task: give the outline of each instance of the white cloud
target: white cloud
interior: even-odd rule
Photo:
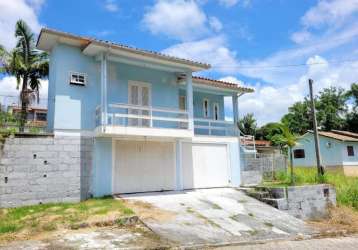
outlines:
[[[353,82],[356,81],[356,74],[358,67],[358,60],[339,65],[332,63],[331,64],[323,57],[317,55],[310,57],[307,61],[308,64],[317,63],[321,63],[309,66],[302,75],[291,80],[295,83],[280,86],[269,84],[263,85],[259,83],[255,85],[256,91],[252,94],[247,94],[241,97],[239,102],[241,116],[242,115],[253,112],[258,119],[260,125],[270,122],[279,121],[283,115],[288,112],[288,107],[292,105],[294,102],[301,101],[308,93],[308,79],[310,78],[314,79],[314,92],[317,93],[324,88],[327,88],[331,86],[341,87],[348,89]]]
[[[227,74],[237,71],[236,67],[226,68],[217,68],[217,66],[225,64],[226,65],[237,66],[237,62],[235,58],[236,57],[236,53],[232,51],[227,47],[225,39],[223,36],[217,36],[192,42],[186,42],[174,45],[162,51],[163,53],[171,55],[203,62],[210,63],[215,70]]]
[[[219,0],[219,3],[224,6],[227,7],[231,7],[235,5],[240,1],[238,0]]]
[[[249,6],[251,2],[251,0],[219,0],[219,4],[220,4],[228,8],[231,7],[232,7],[238,4],[239,3],[241,3],[242,6],[245,7]]]
[[[170,37],[186,41],[200,37],[208,31],[206,26],[207,20],[206,14],[202,10],[195,1],[189,0],[174,0],[170,1],[166,0],[158,0],[145,14],[143,20],[144,25],[152,34],[163,34]]]
[[[18,96],[20,92],[20,90],[18,89],[16,89],[16,78],[12,76],[5,76],[2,78],[0,78],[0,95],[5,96]],[[40,90],[40,94],[41,98],[47,98],[48,92],[48,80],[40,80],[41,84]],[[21,88],[21,83],[20,86],[19,88]]]
[[[35,33],[39,32],[41,28],[38,18],[38,13],[40,9],[44,2],[44,0],[10,0],[12,1],[1,0],[0,3],[1,14],[0,17],[0,42],[5,48],[10,49],[15,46],[16,42],[14,35],[15,24],[19,19],[23,19]]]
[[[310,40],[312,36],[313,35],[309,32],[305,30],[297,32],[296,32],[291,35],[291,40],[295,42],[296,43],[301,44]]]
[[[227,77],[223,77],[219,79],[219,80],[223,81],[237,84],[241,86],[245,85],[244,84],[242,81],[233,76],[225,76]]]
[[[328,24],[336,26],[347,20],[347,18],[358,11],[358,0],[320,0],[317,5],[308,10],[305,14],[301,19],[302,24],[307,27],[320,27],[324,25]]]
[[[120,9],[119,8],[115,0],[105,0],[104,6],[107,11],[112,12],[116,12]]]
[[[209,24],[212,29],[216,32],[218,32],[222,30],[223,26],[220,20],[216,17],[213,16],[209,18]]]

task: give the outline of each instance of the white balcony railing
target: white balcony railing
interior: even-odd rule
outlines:
[[[160,128],[188,129],[188,112],[184,110],[168,108],[163,108],[148,106],[133,105],[131,104],[116,103],[114,104],[109,104],[107,112],[107,126],[137,127]],[[102,118],[103,114],[100,106],[98,106],[96,110],[96,126],[103,125]]]
[[[208,135],[229,136],[237,136],[238,134],[234,122],[230,121],[221,120],[203,119],[196,118],[195,120],[194,118],[194,123],[195,133],[198,134]]]
[[[160,107],[144,106],[119,103],[112,104],[109,104],[107,110],[107,119],[106,126],[121,127],[131,127],[152,128],[175,129],[185,130],[188,131],[189,124],[188,113],[186,110],[177,109]],[[218,120],[196,118],[194,121],[194,134],[220,136],[238,136],[237,129],[232,121]],[[102,118],[104,114],[102,111],[101,106],[96,107],[96,127],[104,125]]]

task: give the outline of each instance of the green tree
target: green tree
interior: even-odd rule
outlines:
[[[353,83],[351,86],[351,88],[347,93],[348,98],[351,98],[353,101],[353,105],[354,105],[351,112],[347,114],[346,121],[346,129],[353,132],[358,133],[358,85],[357,83]]]
[[[312,124],[310,112],[309,102],[306,97],[305,100],[301,102],[297,102],[292,105],[292,106],[288,108],[289,112],[289,113],[283,116],[281,120],[282,123],[287,125],[290,130],[294,133],[298,134],[302,134],[301,135],[305,133],[313,127]]]
[[[275,135],[276,134],[278,134],[282,131],[278,128],[277,123],[268,123],[257,129],[256,134],[256,139],[263,140],[270,140],[271,142],[271,137]]]
[[[292,133],[287,125],[282,123],[277,123],[276,125],[275,123],[276,130],[280,130],[280,133],[277,133],[271,137],[271,141],[276,145],[280,145],[281,148],[286,147],[288,147],[289,152],[290,164],[291,180],[291,184],[295,183],[294,182],[293,161],[293,147],[296,145],[298,137],[293,133]]]
[[[242,133],[246,135],[255,135],[257,127],[257,124],[256,119],[255,119],[253,114],[251,113],[247,113],[243,118],[239,120],[239,128]]]
[[[322,130],[329,131],[333,129],[343,129],[345,126],[345,117],[347,113],[348,109],[346,103],[348,99],[346,92],[343,88],[329,87],[331,88],[326,88],[319,92],[318,99],[316,106],[317,112],[317,117],[318,123]]]
[[[24,21],[20,20],[16,22],[15,32],[15,36],[17,39],[17,43],[14,49],[10,51],[6,51],[4,47],[0,45],[0,72],[15,76],[17,80],[17,88],[21,85],[20,95],[21,105],[21,114],[20,131],[23,132],[26,119],[26,113],[29,104],[35,100],[39,101],[40,79],[46,78],[48,75],[48,71],[49,67],[47,54],[36,49],[34,36],[27,24]]]

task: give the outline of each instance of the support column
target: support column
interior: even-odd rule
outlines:
[[[192,131],[194,131],[193,108],[193,95],[192,76],[192,72],[187,72],[186,75],[186,102],[188,114],[188,129]]]
[[[179,191],[184,189],[183,184],[183,178],[182,159],[182,143],[180,140],[176,140],[175,146],[176,154],[176,191]]]
[[[101,120],[102,124],[104,127],[106,126],[108,121],[107,116],[107,107],[108,109],[107,100],[107,56],[104,54],[102,54],[101,59]]]
[[[233,118],[235,126],[237,127],[237,123],[239,122],[239,118],[238,105],[238,96],[239,95],[235,94],[232,96],[233,108]]]

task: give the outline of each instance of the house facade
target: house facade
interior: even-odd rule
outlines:
[[[226,82],[193,76],[194,73],[209,69],[210,65],[98,40],[78,36],[48,29],[43,29],[39,36],[37,47],[50,53],[48,117],[48,130],[59,136],[91,138],[93,142],[90,171],[90,184],[87,193],[96,197],[112,194],[232,186],[240,186],[240,141],[236,124],[238,120],[238,97],[254,90]],[[231,98],[233,107],[233,121],[225,120],[224,98]]]
[[[328,169],[334,169],[343,171],[345,175],[354,176],[358,176],[358,134],[344,131],[333,130],[329,132],[319,131],[319,142],[322,165]],[[300,137],[297,144],[293,149],[293,158],[294,166],[299,167],[311,167],[316,166],[315,146],[313,133],[310,131]]]

